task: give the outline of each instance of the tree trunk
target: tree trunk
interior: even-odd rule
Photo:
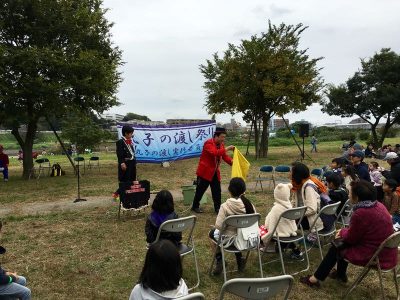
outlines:
[[[28,179],[31,171],[33,167],[33,159],[32,155],[33,149],[33,144],[37,128],[37,121],[32,120],[27,125],[27,130],[24,141],[21,136],[17,127],[14,127],[11,132],[13,134],[21,148],[23,152],[23,173],[22,175],[24,179]]]
[[[266,158],[268,154],[268,150],[269,134],[269,122],[270,118],[267,116],[263,116],[262,120],[263,126],[262,134],[261,136],[260,155],[261,157]]]
[[[254,122],[254,131],[255,147],[255,156],[256,160],[258,158],[259,150],[259,128],[257,123],[257,119],[255,118],[253,122]]]
[[[371,128],[372,138],[373,145],[375,149],[379,149],[382,145],[381,143],[379,146],[379,139],[378,134],[376,128],[377,130],[377,125],[375,125],[371,124]]]
[[[392,125],[391,122],[390,118],[388,118],[384,127],[382,131],[382,133],[379,139],[378,138],[379,148],[382,147],[383,144],[387,134]]]
[[[247,156],[249,153],[249,148],[251,140],[251,137],[253,129],[253,121],[251,124],[251,127],[248,139],[247,147],[245,155]]]

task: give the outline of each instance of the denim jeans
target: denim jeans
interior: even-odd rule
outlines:
[[[31,293],[30,289],[26,287],[26,279],[22,276],[18,276],[18,281],[7,284],[0,285],[0,296],[6,296],[7,298],[12,299],[19,298],[17,299],[26,300],[30,300],[31,298]]]

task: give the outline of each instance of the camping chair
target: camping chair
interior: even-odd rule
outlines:
[[[166,221],[160,225],[156,238],[154,243],[160,239],[161,232],[165,231],[166,232],[170,232],[177,233],[182,232],[189,229],[189,234],[186,243],[181,243],[178,249],[181,257],[185,256],[189,254],[193,254],[196,269],[197,279],[197,284],[188,290],[192,290],[198,287],[200,283],[199,271],[194,242],[193,238],[193,234],[196,223],[196,216],[187,216],[189,217],[180,218]]]
[[[260,167],[258,177],[256,178],[256,182],[255,189],[256,191],[258,183],[260,183],[261,189],[263,191],[262,181],[268,181],[270,186],[271,182],[272,182],[275,189],[275,181],[273,171],[274,173],[274,167],[270,165],[265,165]]]
[[[326,238],[327,237],[334,237],[336,233],[337,211],[338,207],[340,206],[340,202],[336,203],[330,204],[325,206],[319,211],[315,220],[311,226],[310,225],[309,233],[311,233],[313,228],[316,230],[312,233],[315,233],[316,235],[319,249],[321,257],[321,261],[323,259],[323,255],[322,250],[323,245],[321,245],[321,241],[320,237]],[[329,216],[335,216],[335,220],[333,224],[332,225],[331,229],[326,230],[324,229],[318,231],[316,228],[317,222],[320,218],[322,214]],[[308,250],[311,250],[312,246],[311,248]]]
[[[321,180],[323,176],[323,172],[324,173],[322,169],[317,168],[313,168],[315,169],[312,169],[310,173],[311,175],[316,177]]]
[[[290,181],[289,176],[289,174],[291,170],[290,166],[286,165],[278,165],[280,166],[276,166],[274,172],[274,180],[276,184],[278,178],[281,182],[288,182]]]
[[[400,299],[399,288],[397,270],[396,271],[397,265],[392,268],[388,269],[382,269],[380,265],[379,258],[381,251],[385,248],[398,248],[400,243],[400,232],[396,232],[391,235],[386,239],[384,240],[366,265],[364,266],[362,271],[354,282],[347,290],[343,298],[346,298],[361,282],[371,269],[377,270],[379,279],[381,292],[383,300],[385,297],[383,285],[382,272],[387,273],[393,270],[393,279],[395,284],[396,290],[397,299]]]
[[[93,166],[93,169],[96,165],[98,168],[100,172],[100,170],[99,157],[97,156],[93,156],[89,158],[88,167],[88,169],[92,169]]]
[[[349,224],[352,212],[352,207],[350,203],[350,200],[347,200],[343,206],[341,210],[338,214],[336,223],[340,225],[341,225],[342,228],[350,226],[349,225]]]
[[[289,209],[282,213],[279,218],[276,226],[273,230],[272,236],[272,240],[277,242],[279,253],[283,274],[287,275],[284,262],[283,251],[281,243],[286,244],[294,243],[298,242],[302,242],[305,250],[306,259],[307,263],[307,268],[292,274],[293,275],[309,270],[310,265],[305,239],[304,231],[301,225],[301,222],[306,212],[307,208],[305,206]],[[297,221],[297,226],[298,230],[296,236],[286,237],[280,237],[276,231],[278,225],[282,218]]]
[[[281,292],[286,291],[284,297],[281,299],[287,299],[291,291],[293,285],[294,279],[291,275],[282,275],[280,276],[265,278],[244,278],[232,279],[224,283],[221,289],[219,299],[223,300],[225,293],[229,293],[247,300],[260,300],[269,299],[276,296]]]
[[[35,161],[38,165],[37,169],[34,165],[31,171],[29,177],[30,179],[33,175],[33,177],[36,177],[36,179],[39,179],[41,175],[45,173],[46,169],[47,171],[47,176],[49,176],[50,175],[51,167],[49,159],[45,158],[40,158]],[[34,173],[36,173],[36,169],[37,170],[37,174]]]
[[[79,169],[79,173],[80,171],[81,162],[83,162],[83,168],[84,166],[83,174],[85,173],[86,169],[85,158],[80,156],[78,156],[74,158],[74,161],[77,162],[78,169],[76,170],[76,176],[78,172]]]
[[[216,259],[216,255],[218,248],[220,248],[222,257],[222,261],[224,277],[224,283],[227,280],[225,258],[225,252],[232,253],[238,253],[243,251],[247,251],[245,261],[246,265],[251,250],[257,251],[258,255],[260,272],[262,278],[263,274],[261,258],[259,247],[259,238],[256,247],[240,251],[233,244],[226,248],[223,246],[226,242],[226,235],[224,235],[225,229],[229,226],[236,228],[247,228],[251,226],[256,223],[258,224],[261,217],[259,213],[250,214],[234,215],[227,217],[223,222],[222,227],[213,257],[209,272],[210,275]]]
[[[181,297],[175,299],[184,300],[204,300],[205,298],[203,294],[199,292],[195,292],[197,293],[194,293]]]

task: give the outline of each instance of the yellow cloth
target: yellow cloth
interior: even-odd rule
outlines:
[[[233,154],[233,158],[232,169],[231,178],[238,177],[240,177],[246,181],[246,177],[247,177],[250,165],[250,164],[247,160],[237,148],[236,147]]]

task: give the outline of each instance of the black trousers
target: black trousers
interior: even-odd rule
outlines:
[[[211,182],[204,179],[200,177],[197,177],[197,185],[195,194],[194,199],[192,205],[192,209],[200,208],[199,207],[200,205],[200,201],[205,192],[209,186],[211,187],[212,197],[213,199],[215,212],[218,212],[221,205],[221,187],[220,182],[218,179],[217,173],[215,173],[213,177]]]
[[[135,180],[136,180],[136,160],[128,160],[124,162],[126,163],[127,168],[124,172],[122,169],[120,164],[118,167],[118,178],[119,182],[131,182]]]
[[[348,264],[340,255],[340,254],[336,247],[332,246],[331,246],[325,257],[323,259],[319,266],[314,274],[314,275],[318,280],[323,281],[327,278],[329,274],[333,267],[337,264],[337,276],[343,278],[346,274]]]

